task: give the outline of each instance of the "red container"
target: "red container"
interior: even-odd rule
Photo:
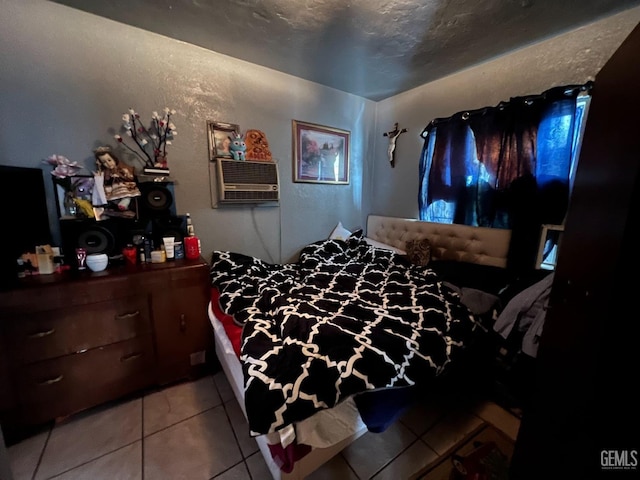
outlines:
[[[138,260],[137,257],[137,248],[132,245],[128,245],[123,248],[122,252],[125,259],[127,265],[136,265]]]
[[[189,236],[184,238],[184,243],[185,257],[188,259],[197,259],[200,257],[199,242],[198,238],[195,236]]]

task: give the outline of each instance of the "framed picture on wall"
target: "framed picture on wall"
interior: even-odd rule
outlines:
[[[232,158],[232,155],[229,149],[230,139],[234,132],[240,133],[240,129],[239,125],[230,123],[211,121],[207,121],[207,125],[209,146],[209,153],[210,161],[215,161],[216,158]]]
[[[294,182],[333,184],[349,184],[350,131],[294,120],[292,124],[293,142],[293,162]]]

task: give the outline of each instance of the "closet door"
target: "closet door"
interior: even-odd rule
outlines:
[[[557,264],[547,315],[538,353],[535,392],[529,409],[524,412],[511,466],[511,479],[568,478],[606,478],[640,474],[640,465],[634,461],[631,450],[636,450],[636,458],[640,463],[640,434],[637,430],[639,403],[637,393],[640,339],[637,326],[640,321],[639,257],[640,197],[639,193],[640,139],[640,24],[635,29],[596,76],[576,178]],[[627,465],[636,469],[622,470],[625,457]]]

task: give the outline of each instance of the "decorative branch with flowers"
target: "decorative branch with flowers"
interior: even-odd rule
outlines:
[[[73,192],[74,186],[71,178],[77,175],[84,167],[79,166],[77,162],[72,162],[67,158],[61,155],[55,154],[46,158],[42,162],[56,167],[51,172],[55,184],[59,185],[63,188],[65,192]]]
[[[124,141],[124,138],[118,134],[114,135],[115,139],[144,162],[145,167],[150,168],[158,167],[163,168],[167,168],[166,151],[167,146],[172,144],[172,140],[177,133],[171,118],[177,111],[164,107],[164,115],[160,116],[156,111],[152,112],[150,127],[145,127],[138,113],[132,108],[122,116],[123,124],[122,128],[138,149],[134,148]]]

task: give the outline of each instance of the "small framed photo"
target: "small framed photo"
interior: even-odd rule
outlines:
[[[294,182],[334,184],[349,184],[350,131],[294,120],[292,122],[293,144]]]
[[[555,270],[557,260],[557,256],[564,229],[564,225],[543,224],[540,238],[536,265],[536,269]]]
[[[207,125],[209,145],[209,153],[210,161],[215,161],[216,158],[232,158],[232,155],[229,149],[230,139],[234,132],[240,133],[239,125],[235,124],[212,121],[207,121]]]
[[[78,208],[73,205],[76,199],[86,200],[91,202],[94,183],[94,177],[87,175],[76,175],[64,178],[65,187],[59,183],[54,183],[55,187],[55,194],[58,214],[60,218],[77,217],[82,215],[77,213],[72,215],[69,211],[70,203],[74,210]]]

